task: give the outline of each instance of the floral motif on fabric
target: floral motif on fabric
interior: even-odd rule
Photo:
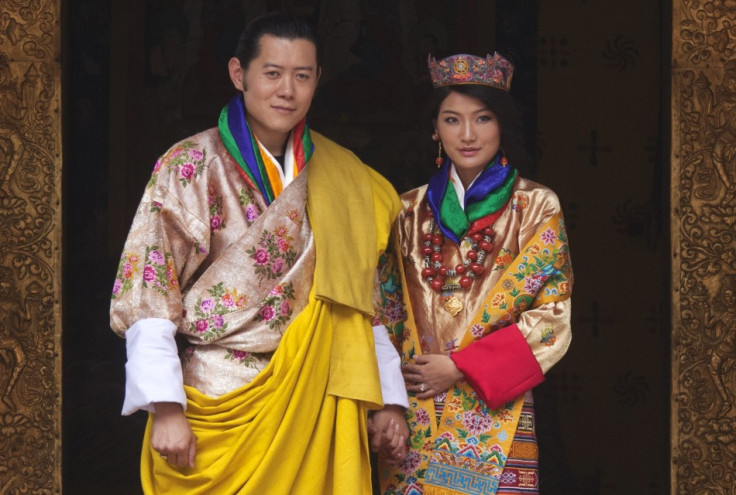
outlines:
[[[493,296],[493,297],[491,301],[491,306],[495,308],[503,309],[506,308],[507,303],[506,298],[506,294],[504,293],[498,293]]]
[[[512,205],[511,203],[512,210],[517,211],[521,211],[525,209],[528,205],[528,198],[524,195],[520,193],[517,193],[512,200]]]
[[[518,265],[518,271],[509,275],[524,284],[520,290],[516,289],[511,291],[511,296],[516,298],[515,304],[524,310],[543,286],[546,295],[554,295],[565,294],[569,289],[569,281],[564,273],[568,271],[569,258],[566,234],[561,224],[557,231],[549,227],[539,234],[540,242],[532,243],[522,257],[522,263]]]
[[[206,155],[206,151],[198,149],[196,142],[189,140],[182,142],[178,145],[170,150],[155,163],[153,171],[147,187],[152,187],[157,183],[158,177],[162,169],[166,170],[170,173],[175,173],[183,186],[187,186],[194,179],[201,175],[205,167]]]
[[[255,321],[262,321],[266,323],[270,329],[279,329],[287,324],[293,312],[293,305],[295,298],[295,291],[292,283],[280,284],[273,288],[263,300],[260,309],[255,317]]]
[[[549,347],[555,344],[556,340],[554,328],[550,325],[544,328],[541,333],[542,337],[540,343],[546,344],[545,346]]]
[[[224,321],[223,315],[241,308],[247,303],[247,298],[245,295],[238,293],[237,289],[225,289],[222,282],[221,282],[207,290],[209,297],[199,298],[195,306],[195,311],[196,321],[190,323],[189,332],[199,336],[206,341],[211,341],[225,333],[228,324]]]
[[[151,203],[150,212],[153,213],[161,213],[163,205],[159,202],[157,201],[152,201]]]
[[[253,265],[259,278],[259,282],[263,282],[264,276],[268,280],[276,279],[282,276],[288,269],[292,267],[296,259],[296,251],[292,246],[293,238],[288,236],[286,227],[279,226],[272,233],[264,230],[258,243],[245,252],[256,262]]]
[[[377,276],[380,299],[376,304],[376,315],[373,322],[374,326],[382,324],[387,328],[392,343],[400,350],[404,336],[404,322],[407,318],[402,295],[400,274],[396,258],[389,247],[379,258]]]
[[[224,358],[236,362],[241,365],[246,367],[251,368],[257,369],[259,359],[257,354],[246,351],[239,350],[233,349],[227,349],[227,352]]]
[[[245,218],[246,222],[249,226],[253,224],[258,217],[259,217],[261,213],[260,209],[256,203],[254,199],[252,190],[245,188],[241,188],[240,193],[240,202],[245,208]]]
[[[139,257],[137,254],[127,253],[123,253],[120,260],[112,292],[111,298],[114,299],[120,297],[131,289],[132,289],[134,276],[138,273],[138,267]]]
[[[173,261],[173,257],[171,253],[161,251],[158,246],[148,246],[144,257],[143,278],[142,286],[146,288],[151,288],[166,296],[169,290],[178,286],[178,281]]]
[[[208,185],[207,192],[207,197],[210,216],[210,229],[213,234],[218,231],[226,227],[224,218],[223,201],[223,197],[219,195],[214,185]]]
[[[303,213],[298,210],[294,209],[287,212],[287,218],[297,225],[297,226],[301,227],[303,223]]]
[[[503,456],[493,439],[503,441],[503,426],[514,420],[506,406],[493,411],[474,394],[468,392],[462,388],[455,387],[445,404],[445,409],[448,414],[443,414],[447,419],[452,421],[457,426],[453,432],[448,431],[439,436],[435,442],[434,449],[472,457],[484,462],[496,462],[499,456]]]
[[[505,270],[509,264],[513,261],[514,255],[512,251],[503,247],[499,252],[494,264],[493,271]]]
[[[479,338],[483,336],[485,332],[485,326],[481,324],[475,324],[470,328],[470,332],[475,338]]]

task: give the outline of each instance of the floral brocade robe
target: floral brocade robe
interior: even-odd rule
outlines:
[[[404,208],[397,219],[398,244],[408,291],[403,298],[411,305],[418,339],[416,353],[448,355],[458,350],[469,332],[473,339],[488,338],[483,325],[472,324],[479,312],[508,300],[502,293],[490,293],[505,276],[521,252],[536,235],[542,239],[537,248],[540,254],[545,248],[545,232],[540,231],[549,219],[560,214],[559,200],[549,188],[519,177],[505,210],[492,226],[495,233],[492,250],[488,252],[484,264],[484,274],[467,289],[437,293],[422,276],[424,237],[431,230],[425,185],[401,195]],[[398,467],[383,466],[380,471],[382,495],[403,495],[424,493],[424,477],[429,474],[426,451],[439,453],[432,463],[444,458],[449,470],[439,467],[439,474],[451,480],[455,467],[466,462],[488,470],[485,459],[497,457],[505,467],[494,488],[480,488],[482,481],[458,480],[454,490],[433,493],[524,493],[537,493],[538,485],[536,440],[531,393],[527,390],[525,403],[510,452],[499,453],[497,441],[504,433],[499,429],[507,419],[502,408],[493,412],[470,387],[467,397],[457,386],[437,396],[434,401],[435,414],[425,409],[411,392],[407,420],[412,433],[410,452]],[[569,271],[569,279],[548,289],[560,294],[559,300],[529,306],[514,321],[542,372],[546,373],[565,353],[571,341],[570,319],[572,275]],[[464,239],[459,246],[446,238],[441,249],[443,266],[452,267],[462,264],[470,247]],[[410,341],[409,330],[398,325],[388,325],[393,340],[402,355],[402,362],[412,362],[415,350]],[[446,422],[452,417],[461,427],[436,437],[440,413]],[[383,275],[383,280],[396,284],[396,276]],[[489,355],[482,358],[488,361],[501,361]],[[565,236],[563,223],[560,232],[548,234]],[[497,376],[505,376],[503,369],[497,369]],[[535,256],[535,244],[527,254]],[[514,320],[510,318],[503,326],[512,324]],[[529,291],[536,292],[537,287],[530,287]]]
[[[186,342],[182,355],[184,383],[209,396],[217,397],[250,382],[268,363],[288,325],[305,306],[312,286],[314,266],[314,238],[306,215],[307,173],[300,174],[268,208],[260,193],[250,188],[238,172],[237,165],[223,146],[217,129],[210,129],[177,144],[158,160],[135,217],[119,264],[112,296],[111,323],[113,330],[121,336],[137,321],[144,318],[163,318],[176,323],[179,339]]]

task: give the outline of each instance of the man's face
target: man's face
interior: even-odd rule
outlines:
[[[299,121],[304,118],[311,104],[319,77],[315,46],[311,41],[304,39],[289,39],[279,38],[272,35],[263,35],[260,40],[260,55],[252,60],[247,68],[242,68],[237,58],[231,59],[229,66],[231,79],[236,88],[243,92],[246,110],[246,119],[252,131],[271,154],[278,156],[283,155],[286,141],[290,132]]]

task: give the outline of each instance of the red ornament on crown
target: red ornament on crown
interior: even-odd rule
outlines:
[[[512,63],[495,51],[493,55],[488,54],[485,58],[467,54],[457,54],[442,59],[438,62],[430,54],[428,58],[428,64],[433,87],[461,84],[482,84],[509,91],[514,69]]]

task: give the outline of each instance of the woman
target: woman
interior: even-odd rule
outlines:
[[[397,247],[402,259],[400,273],[382,273],[382,282],[387,286],[401,281],[407,306],[407,321],[389,328],[395,343],[400,349],[410,403],[407,418],[410,430],[410,450],[402,465],[381,467],[382,494],[453,494],[538,493],[538,483],[532,388],[542,382],[544,373],[564,355],[570,343],[570,300],[572,274],[565,230],[558,199],[550,189],[519,176],[513,163],[524,158],[519,120],[508,92],[514,68],[505,58],[497,54],[483,58],[460,54],[429,63],[434,90],[429,103],[438,150],[437,171],[428,184],[402,195],[403,209],[397,221]]]

